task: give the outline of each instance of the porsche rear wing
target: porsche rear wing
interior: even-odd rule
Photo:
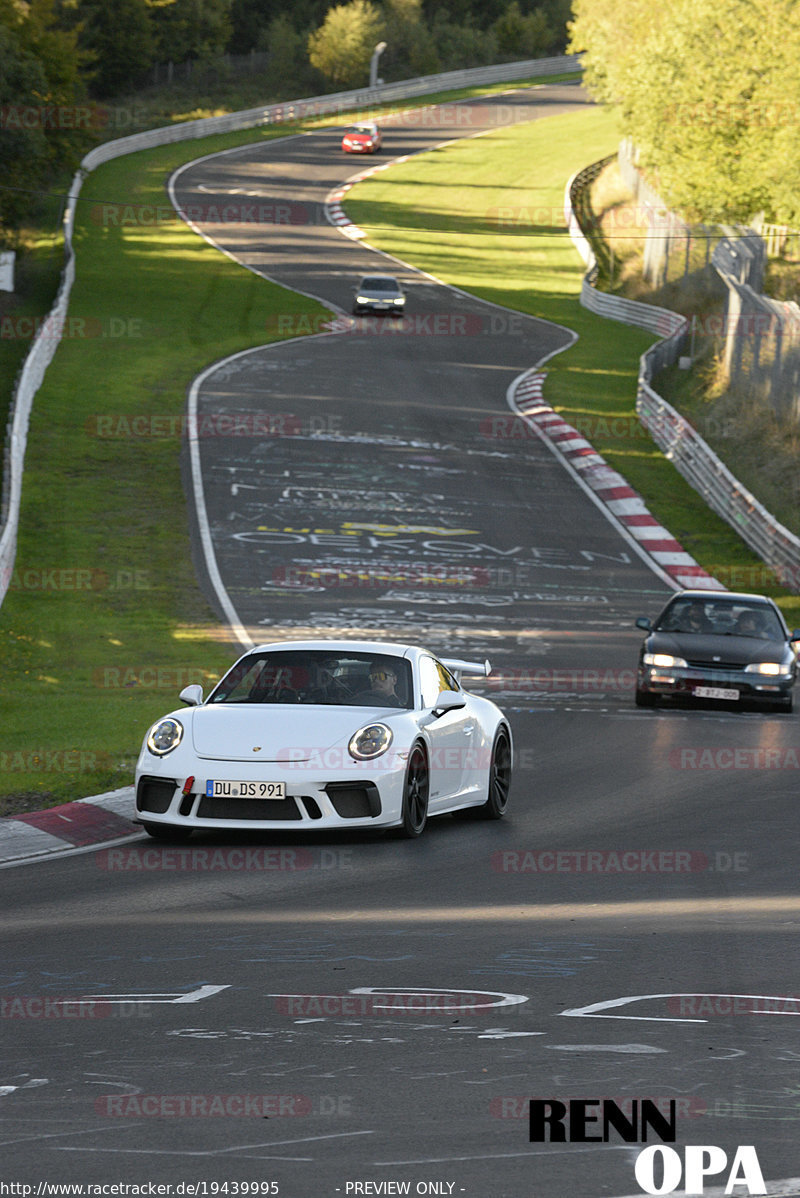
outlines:
[[[490,673],[492,668],[490,663],[487,658],[482,664],[455,659],[441,658],[442,663],[457,679],[460,683],[462,674],[466,674],[476,676],[487,677]]]

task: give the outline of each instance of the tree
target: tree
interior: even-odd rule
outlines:
[[[153,63],[155,47],[148,0],[81,0],[78,11],[80,45],[88,55],[92,64],[90,75],[92,95],[103,98],[120,94],[134,85]]]
[[[376,45],[384,36],[385,22],[376,5],[369,0],[350,0],[350,3],[330,8],[323,24],[310,35],[308,42],[309,59],[312,65],[341,90],[367,84],[371,57]]]
[[[439,58],[430,32],[422,14],[422,0],[384,0],[386,50],[381,59],[381,72],[393,80],[415,77],[435,73],[439,70]]]
[[[576,0],[570,50],[583,53],[587,84],[595,97],[618,108],[625,131],[633,138],[665,201],[692,219],[746,222],[761,210],[771,219],[796,220],[800,203],[800,167],[795,146],[800,107],[800,27],[795,0],[662,0],[662,7],[654,14],[650,0]]]
[[[517,0],[511,0],[503,15],[495,21],[491,27],[497,41],[498,52],[505,57],[520,59],[529,58],[544,54],[554,40],[554,32],[543,9],[537,9],[524,16]]]
[[[452,21],[448,13],[440,10],[436,15],[432,25],[432,35],[439,54],[442,70],[458,69],[490,64],[496,60],[497,50],[496,38],[492,30],[482,30],[473,19],[469,18],[459,22]]]
[[[156,47],[156,56],[159,61],[183,62],[189,59],[203,59],[223,54],[226,50],[231,34],[231,0],[150,0]]]
[[[308,73],[308,65],[303,54],[303,37],[294,27],[287,16],[280,15],[273,18],[260,37],[256,47],[269,52],[268,77],[271,84],[281,87],[302,78],[304,72]]]
[[[13,0],[0,0],[0,191],[0,234],[4,241],[13,240],[14,231],[37,204],[36,190],[45,190],[55,175],[74,169],[86,147],[87,130],[78,113],[79,105],[85,117],[84,92],[79,73],[79,56],[75,35],[58,27],[51,0],[34,0],[24,7]]]

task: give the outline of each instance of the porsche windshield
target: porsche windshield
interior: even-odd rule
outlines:
[[[404,658],[377,653],[308,651],[252,652],[237,663],[224,677],[209,697],[209,703],[293,704],[408,708],[413,708],[413,689],[410,663]]]

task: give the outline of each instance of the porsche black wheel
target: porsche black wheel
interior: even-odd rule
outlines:
[[[635,706],[642,708],[651,708],[656,706],[657,698],[655,694],[641,690],[637,688],[635,694]]]
[[[511,746],[508,734],[504,729],[500,729],[495,737],[489,769],[487,801],[479,808],[479,814],[486,819],[500,819],[505,815],[508,805],[512,771],[512,761]]]
[[[408,838],[418,837],[424,830],[427,820],[429,793],[429,773],[426,755],[421,745],[416,744],[411,752],[406,771],[402,809],[402,834]]]

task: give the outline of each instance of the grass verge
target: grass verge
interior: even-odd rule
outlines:
[[[17,561],[11,587],[0,611],[0,655],[4,677],[0,750],[0,795],[38,795],[39,806],[129,784],[142,733],[187,681],[205,681],[231,662],[237,649],[220,637],[219,624],[199,592],[191,559],[186,506],[179,469],[180,429],[187,387],[201,368],[238,350],[277,339],[266,332],[273,314],[306,314],[310,328],[326,309],[236,266],[177,220],[163,225],[104,228],[93,222],[94,202],[122,197],[131,205],[165,206],[164,181],[177,164],[237,141],[231,137],[154,150],[112,162],[90,175],[84,185],[76,229],[77,276],[65,335],[36,399],[29,432]]]
[[[454,144],[396,166],[357,185],[347,198],[348,215],[367,232],[370,243],[486,300],[566,325],[580,334],[576,345],[548,362],[545,398],[581,431],[646,500],[651,511],[705,568],[731,588],[773,594],[791,626],[800,625],[800,600],[775,584],[774,576],[724,521],[716,517],[643,431],[635,412],[639,356],[654,338],[638,330],[593,315],[578,304],[583,266],[567,235],[562,214],[565,183],[575,171],[612,152],[620,137],[612,116],[599,108],[506,128],[491,135]]]

